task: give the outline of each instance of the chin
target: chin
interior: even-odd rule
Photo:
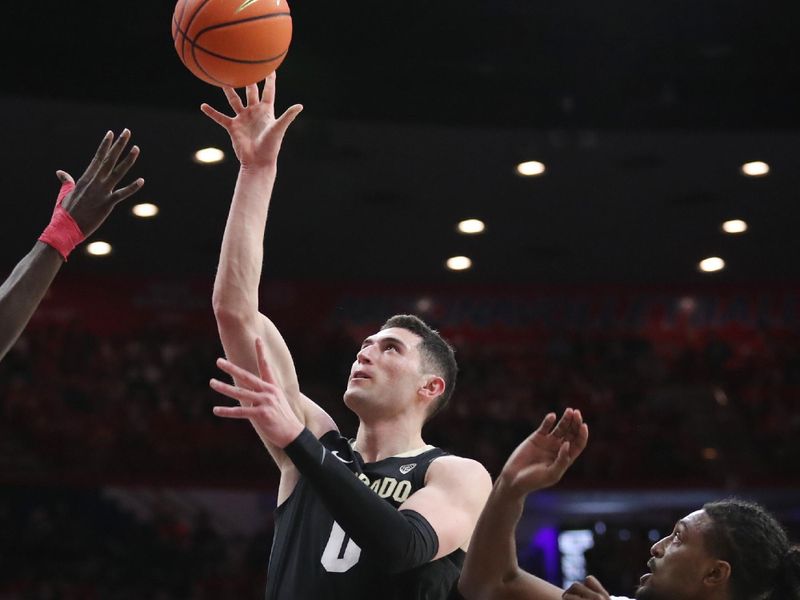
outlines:
[[[344,403],[351,411],[357,412],[359,407],[364,405],[369,400],[366,396],[358,390],[348,388],[344,393],[343,398]]]
[[[634,597],[637,600],[659,600],[659,596],[657,592],[653,590],[650,586],[645,584],[637,587]]]

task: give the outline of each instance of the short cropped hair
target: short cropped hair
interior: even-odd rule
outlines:
[[[435,374],[443,378],[445,385],[444,392],[435,401],[427,417],[426,421],[430,419],[444,409],[452,396],[455,387],[458,369],[454,348],[442,337],[438,331],[432,328],[417,316],[408,314],[401,314],[390,317],[380,329],[399,328],[408,330],[421,338],[419,348],[424,368],[429,369]]]

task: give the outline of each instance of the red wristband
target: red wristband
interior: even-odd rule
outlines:
[[[63,198],[74,189],[75,183],[67,181],[62,184],[50,224],[39,237],[39,241],[46,243],[56,249],[66,261],[70,252],[86,238],[77,224],[62,206]]]

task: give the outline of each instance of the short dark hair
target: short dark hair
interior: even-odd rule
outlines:
[[[706,503],[703,508],[711,521],[711,526],[704,536],[709,550],[713,555],[731,564],[731,589],[734,600],[749,600],[760,598],[771,600],[800,600],[800,549],[792,545],[785,530],[775,518],[760,504],[735,498]]]
[[[381,330],[395,327],[405,329],[421,337],[419,348],[425,368],[429,368],[437,375],[443,378],[445,383],[445,390],[435,401],[426,419],[429,420],[446,406],[452,396],[455,387],[458,369],[454,349],[441,335],[438,331],[432,328],[417,316],[408,314],[399,314],[391,317],[381,326]]]

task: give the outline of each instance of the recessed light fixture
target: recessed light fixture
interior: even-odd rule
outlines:
[[[537,176],[542,174],[546,171],[546,167],[542,162],[536,161],[526,161],[517,165],[516,169],[518,173],[523,176]]]
[[[678,307],[682,312],[687,313],[691,313],[695,311],[697,307],[697,301],[693,297],[689,296],[683,296],[678,302]]]
[[[726,221],[721,225],[722,229],[725,233],[734,234],[745,233],[748,229],[748,225],[745,221],[738,219],[735,219]]]
[[[460,233],[467,234],[476,234],[481,233],[485,230],[485,226],[484,222],[478,219],[468,219],[458,222],[457,228]]]
[[[212,164],[220,162],[226,157],[223,151],[217,148],[212,147],[208,147],[198,150],[194,155],[194,160],[199,163],[204,164]]]
[[[716,272],[722,270],[725,266],[725,262],[722,258],[718,257],[709,257],[700,261],[698,265],[699,270],[703,272]]]
[[[447,259],[446,264],[448,269],[456,271],[460,271],[469,269],[472,265],[471,259],[465,256],[455,256]]]
[[[760,161],[752,161],[743,164],[741,167],[741,171],[745,176],[752,177],[758,177],[767,175],[770,170],[770,166],[766,162]]]
[[[104,256],[110,254],[112,250],[112,248],[110,244],[104,241],[95,241],[87,245],[86,250],[87,253],[93,256]]]
[[[431,311],[434,305],[433,300],[427,297],[422,297],[417,301],[415,306],[417,311],[421,313],[427,313]]]
[[[159,209],[157,205],[150,203],[141,203],[135,205],[132,209],[132,213],[136,216],[142,218],[151,218],[155,216],[159,213]]]

